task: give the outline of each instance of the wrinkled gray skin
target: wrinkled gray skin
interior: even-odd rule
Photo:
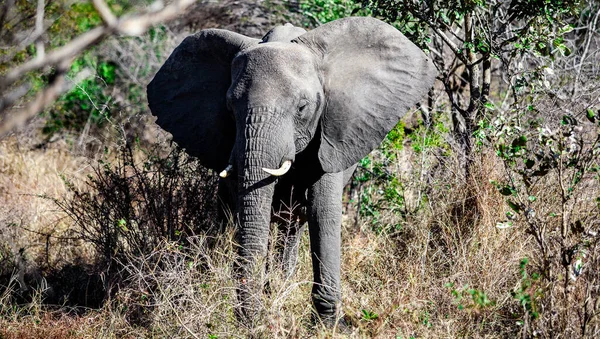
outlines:
[[[314,278],[312,291],[314,307],[323,319],[336,319],[341,301],[340,278],[342,191],[358,161],[377,146],[405,113],[425,95],[435,79],[436,71],[430,60],[396,29],[376,19],[354,17],[334,21],[308,32],[290,25],[276,27],[261,40],[253,39],[226,30],[208,29],[186,38],[175,50],[148,86],[149,105],[160,126],[171,133],[175,141],[208,167],[221,172],[229,163],[234,171],[220,183],[220,196],[236,215],[239,224],[238,237],[241,259],[239,296],[246,315],[252,315],[259,304],[251,299],[262,291],[261,282],[252,280],[252,272],[264,272],[264,259],[267,254],[269,227],[274,211],[284,238],[280,245],[283,266],[290,275],[295,267],[299,239],[308,219]],[[279,168],[286,159],[294,161],[291,171],[275,178],[261,168]],[[286,206],[297,206],[291,214]]]

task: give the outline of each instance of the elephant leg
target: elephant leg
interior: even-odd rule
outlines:
[[[340,275],[341,255],[341,228],[343,181],[343,172],[336,173],[326,173],[309,188],[308,197],[308,216],[311,250],[313,266],[314,282],[312,289],[312,299],[317,312],[322,319],[328,323],[335,320],[340,315],[341,293]]]

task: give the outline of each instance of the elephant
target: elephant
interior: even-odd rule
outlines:
[[[340,284],[342,204],[343,191],[359,161],[377,147],[406,112],[422,99],[433,85],[437,72],[429,57],[395,28],[377,19],[368,17],[349,17],[327,23],[309,31],[289,25],[275,27],[260,40],[222,29],[205,29],[184,39],[168,58],[147,87],[149,107],[159,126],[172,134],[174,141],[207,167],[220,173],[219,194],[225,205],[234,211],[241,262],[238,269],[238,294],[245,316],[257,313],[256,303],[251,299],[263,292],[260,277],[264,274],[272,212],[291,205],[299,207],[287,215],[293,222],[280,222],[279,227],[286,235],[281,256],[287,274],[292,274],[296,265],[299,238],[308,223],[313,271],[312,302],[317,315],[326,322],[342,317]]]

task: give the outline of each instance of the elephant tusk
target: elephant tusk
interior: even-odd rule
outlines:
[[[281,176],[288,172],[291,167],[292,163],[292,161],[290,160],[286,160],[279,169],[276,169],[262,168],[264,171],[274,176]]]
[[[229,176],[229,175],[232,170],[233,167],[230,163],[223,171],[219,173],[219,175],[221,178],[225,178]]]

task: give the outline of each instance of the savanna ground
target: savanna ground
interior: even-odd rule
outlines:
[[[598,230],[600,226],[599,136],[598,5],[594,3],[549,1],[507,2],[510,20],[502,21],[518,38],[493,36],[490,32],[501,32],[495,23],[473,29],[468,22],[482,24],[501,2],[434,2],[440,21],[419,17],[416,2],[307,1],[303,2],[199,2],[173,22],[155,26],[139,37],[111,37],[76,57],[67,76],[72,85],[57,101],[25,126],[0,138],[0,338],[161,337],[227,338],[232,337],[352,337],[411,338],[598,337],[600,304]],[[298,272],[288,280],[270,263],[259,326],[251,328],[234,317],[236,244],[233,225],[216,222],[216,176],[175,147],[153,121],[146,104],[145,86],[176,45],[187,35],[203,28],[220,27],[258,38],[274,25],[289,22],[308,28],[350,14],[375,15],[394,24],[435,58],[441,74],[427,101],[408,113],[374,153],[363,159],[344,197],[342,281],[343,308],[350,328],[343,330],[321,328],[309,308],[312,274],[307,234],[300,248]],[[90,2],[46,1],[46,48],[59,46],[102,22]],[[34,44],[23,43],[37,4],[16,0],[14,9],[4,13],[0,75],[37,53]],[[15,107],[21,106],[52,77],[52,69],[27,74],[22,81],[34,84]],[[143,1],[106,1],[116,15],[126,14],[149,5]],[[430,31],[450,31],[456,50]],[[478,88],[472,81],[481,74],[483,81]],[[394,15],[392,5],[404,12]],[[506,38],[505,46],[495,39]]]

